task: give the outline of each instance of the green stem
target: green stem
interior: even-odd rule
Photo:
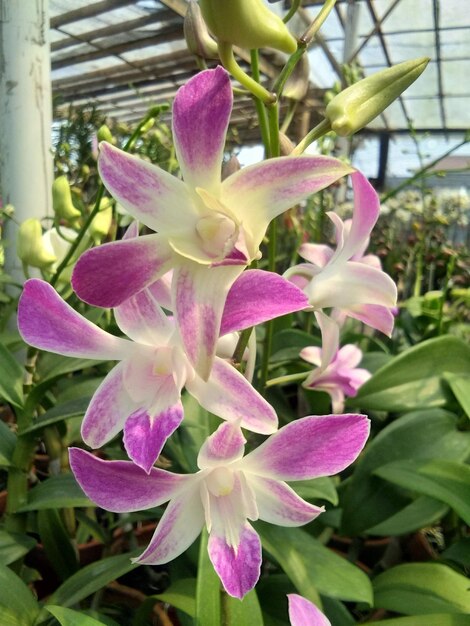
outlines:
[[[283,19],[283,23],[287,23],[290,21],[297,11],[301,4],[301,0],[292,0],[291,8],[290,9]]]
[[[301,43],[307,47],[311,42],[314,38],[316,34],[319,30],[336,4],[336,0],[326,0],[322,8],[312,23],[300,38]]]
[[[294,149],[291,154],[293,156],[297,156],[303,153],[308,146],[314,141],[318,139],[327,133],[331,130],[331,126],[329,120],[326,119],[321,122],[308,133]]]
[[[286,82],[293,71],[298,62],[306,50],[306,46],[299,43],[297,49],[288,59],[286,64],[282,70],[274,84],[273,89],[274,92],[279,98],[281,95]]]
[[[221,626],[230,626],[231,622],[230,617],[229,601],[229,597],[226,591],[221,587],[220,596],[221,620]]]
[[[265,148],[266,155],[270,153],[270,141],[268,120],[265,106],[262,100],[255,96],[254,101],[257,113],[261,136],[263,144]],[[258,83],[260,79],[259,62],[259,55],[258,50],[251,50],[251,64],[253,77]]]
[[[259,98],[263,103],[268,104],[272,103],[276,101],[276,95],[267,90],[255,80],[246,74],[242,68],[238,64],[233,54],[233,48],[231,44],[226,42],[218,42],[219,57],[223,65],[232,76],[245,87],[255,96]]]
[[[245,351],[249,341],[253,328],[251,327],[242,331],[239,338],[234,352],[232,357],[235,367],[239,366],[242,361],[243,355]]]
[[[282,385],[297,382],[304,380],[307,376],[309,372],[301,372],[299,373],[282,376],[271,379],[266,382],[266,387],[271,387],[277,385]]]
[[[284,118],[282,125],[279,132],[286,133],[294,117],[296,111],[298,107],[298,101],[292,101],[289,103],[289,107],[287,113]]]

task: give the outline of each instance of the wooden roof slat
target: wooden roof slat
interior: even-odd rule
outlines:
[[[115,9],[121,7],[135,3],[135,0],[101,0],[100,2],[96,2],[88,5],[51,18],[50,23],[51,28],[58,28],[67,24],[87,18],[93,17],[98,15]]]

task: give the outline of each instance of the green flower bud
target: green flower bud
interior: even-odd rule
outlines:
[[[56,215],[59,219],[63,219],[67,221],[72,221],[82,216],[81,215],[80,211],[73,205],[70,186],[66,176],[62,175],[55,179],[52,186],[52,191],[53,209]]]
[[[112,201],[108,198],[101,198],[99,211],[92,221],[89,228],[89,232],[96,244],[100,243],[101,239],[107,235],[111,226],[112,220]]]
[[[97,134],[97,138],[99,142],[104,141],[106,141],[110,143],[113,143],[113,136],[109,128],[106,124],[104,124],[98,129]]]
[[[171,106],[167,103],[162,103],[164,104],[160,104],[152,106],[148,111],[148,115],[154,118],[157,118],[160,114],[165,112],[169,110]]]
[[[189,51],[196,56],[206,59],[218,59],[218,48],[216,43],[211,37],[202,16],[200,8],[196,0],[189,0],[188,7],[184,20],[184,35]]]
[[[261,0],[200,0],[200,6],[205,21],[211,32],[219,41],[229,43],[247,49],[254,49],[264,47],[274,48],[289,54],[293,53],[297,48],[297,42],[281,19],[266,7]]]
[[[344,136],[351,135],[365,126],[383,111],[406,89],[419,77],[426,67],[429,61],[426,56],[416,59],[404,62],[374,74],[352,85],[335,96],[326,107],[326,118],[330,121],[332,129],[339,135]]]
[[[18,256],[23,263],[38,268],[44,269],[52,265],[56,260],[56,256],[44,247],[42,239],[42,229],[40,221],[35,218],[30,218],[21,223],[18,233],[17,244],[17,252]]]
[[[147,132],[153,127],[155,123],[155,119],[154,118],[150,118],[141,128],[140,130],[141,134],[145,134]]]

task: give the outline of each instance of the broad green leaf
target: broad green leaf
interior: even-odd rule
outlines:
[[[466,568],[470,568],[470,537],[466,537],[453,544],[442,553],[441,555],[443,559],[450,560]]]
[[[84,415],[90,402],[91,397],[86,397],[66,402],[56,406],[42,414],[30,427],[22,431],[22,434],[40,430],[49,425],[68,419]]]
[[[367,622],[367,626],[470,626],[470,615],[452,614],[430,614],[430,615],[407,617],[383,620],[379,621]]]
[[[264,626],[263,618],[255,588],[241,600],[227,595],[225,596],[227,616],[227,624],[231,626]]]
[[[336,506],[338,503],[338,495],[334,484],[334,480],[330,477],[321,477],[316,479],[297,481],[293,484],[294,491],[303,498],[307,500],[321,499],[326,500]]]
[[[12,563],[26,554],[37,544],[36,540],[27,535],[19,533],[12,533],[5,530],[0,530],[0,563],[7,565]]]
[[[73,605],[89,596],[113,581],[139,566],[139,564],[134,563],[130,560],[138,555],[143,551],[139,548],[132,552],[102,559],[83,568],[73,575],[60,586],[48,599],[47,605],[58,605],[68,607]]]
[[[39,510],[37,520],[40,538],[49,561],[61,580],[65,580],[75,573],[78,568],[78,563],[77,556],[57,509],[47,509],[45,510]]]
[[[269,576],[261,577],[256,587],[257,593],[263,612],[265,626],[287,626],[288,622],[288,607],[287,594],[292,593],[297,593],[297,589],[287,575],[283,574],[270,574]]]
[[[208,545],[208,532],[204,529],[201,535],[199,554],[198,573],[196,591],[196,603],[195,626],[220,626],[221,620],[221,584],[217,575],[209,558],[207,547]]]
[[[334,553],[305,531],[299,528],[285,528],[258,522],[256,528],[261,537],[263,546],[277,561],[295,585],[299,593],[319,605],[318,593],[331,597],[343,600],[363,602],[372,605],[372,592],[370,580],[360,569]]]
[[[470,366],[470,348],[466,343],[454,336],[446,335],[423,342],[405,351],[376,372],[360,389],[354,401],[363,409],[389,411],[406,411],[428,407],[443,407],[449,402],[449,393],[443,377],[447,373],[460,374],[468,373]]]
[[[23,388],[23,382],[25,371],[16,360],[11,352],[2,344],[0,344],[0,397],[16,407],[22,408],[24,403]]]
[[[332,598],[324,597],[323,599],[323,611],[334,626],[356,626],[356,622],[349,611],[346,608],[343,603],[338,600]]]
[[[432,526],[434,523],[443,518],[449,509],[447,505],[433,498],[425,496],[421,496],[384,521],[366,530],[370,535],[388,536],[392,535],[394,536],[406,534],[420,529],[427,526]]]
[[[17,439],[16,435],[12,431],[4,421],[0,420],[0,466],[6,467],[10,466],[11,462],[12,455],[14,450]]]
[[[72,474],[63,474],[58,476],[54,476],[39,484],[29,491],[27,504],[20,508],[19,512],[33,511],[37,510],[53,508],[80,507],[87,507],[94,506],[92,502],[86,497]]]
[[[343,510],[342,523],[342,532],[350,536],[360,534],[390,518],[410,504],[411,498],[400,489],[373,475],[374,471],[387,463],[399,460],[425,460],[434,458],[451,459],[455,461],[463,461],[467,457],[470,446],[470,433],[457,430],[457,417],[440,409],[413,412],[398,418],[381,431],[367,446],[354,468],[354,473],[340,497]]]
[[[164,593],[151,596],[155,598],[167,603],[193,617],[196,615],[196,602],[195,598],[197,580],[193,578],[191,579],[184,579],[176,580]]]
[[[5,621],[5,625],[12,626],[32,626],[39,612],[39,605],[31,592],[22,580],[10,569],[4,565],[0,563],[0,616],[6,615],[11,622]],[[11,621],[15,616],[18,622]]]
[[[38,365],[38,371],[43,381],[52,380],[62,375],[96,366],[101,362],[96,360],[63,356],[51,353],[47,353],[42,355]]]
[[[446,373],[444,377],[462,408],[468,417],[470,418],[470,374],[465,375],[463,374],[450,374]]]
[[[386,464],[376,469],[374,473],[384,479],[407,489],[418,492],[442,501],[452,507],[466,523],[470,525],[470,466],[464,464],[438,459],[422,462],[414,461],[402,461]]]
[[[47,609],[59,622],[63,626],[103,626],[103,622],[97,620],[80,612],[59,606],[47,605]]]
[[[397,566],[381,574],[373,581],[375,606],[399,613],[415,615],[438,613],[470,613],[470,596],[468,579],[445,565],[437,563],[411,563]]]

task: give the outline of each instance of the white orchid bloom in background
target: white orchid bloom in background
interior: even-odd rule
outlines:
[[[103,182],[111,194],[131,215],[157,233],[133,239],[108,243],[83,253],[75,268],[72,283],[77,294],[82,300],[97,306],[116,307],[152,283],[173,267],[172,306],[184,348],[191,363],[202,377],[207,379],[213,360],[225,299],[230,287],[246,266],[259,256],[259,247],[270,221],[288,209],[352,171],[351,167],[334,158],[319,156],[282,157],[268,160],[238,171],[221,181],[221,168],[226,134],[232,107],[232,89],[228,73],[221,66],[199,73],[178,90],[173,107],[173,138],[183,181],[154,165],[121,151],[107,143],[100,144],[99,169]]]
[[[394,320],[393,310],[396,304],[397,292],[396,286],[389,276],[382,271],[377,258],[373,255],[362,256],[379,214],[380,206],[378,195],[362,173],[356,172],[351,175],[354,194],[354,211],[352,221],[346,226],[338,215],[333,212],[327,213],[335,226],[337,246],[334,252],[329,246],[306,243],[299,248],[299,255],[308,262],[293,266],[283,275],[304,290],[315,310],[327,308],[339,309],[341,314],[351,316],[388,335],[392,332]]]
[[[259,519],[282,526],[302,526],[316,517],[324,510],[303,500],[285,482],[331,475],[340,472],[355,460],[365,444],[369,431],[369,420],[363,415],[308,416],[284,426],[253,451],[243,457],[245,440],[238,423],[224,423],[206,440],[198,455],[199,473],[183,476],[152,467],[148,475],[131,462],[102,460],[78,448],[70,448],[70,462],[73,472],[86,495],[102,508],[116,512],[131,512],[154,507],[170,501],[147,548],[137,561],[144,564],[164,564],[177,557],[193,543],[205,524],[210,534],[208,548],[210,558],[226,590],[230,595],[241,598],[254,587],[260,575],[261,557],[261,541],[248,521]]]

